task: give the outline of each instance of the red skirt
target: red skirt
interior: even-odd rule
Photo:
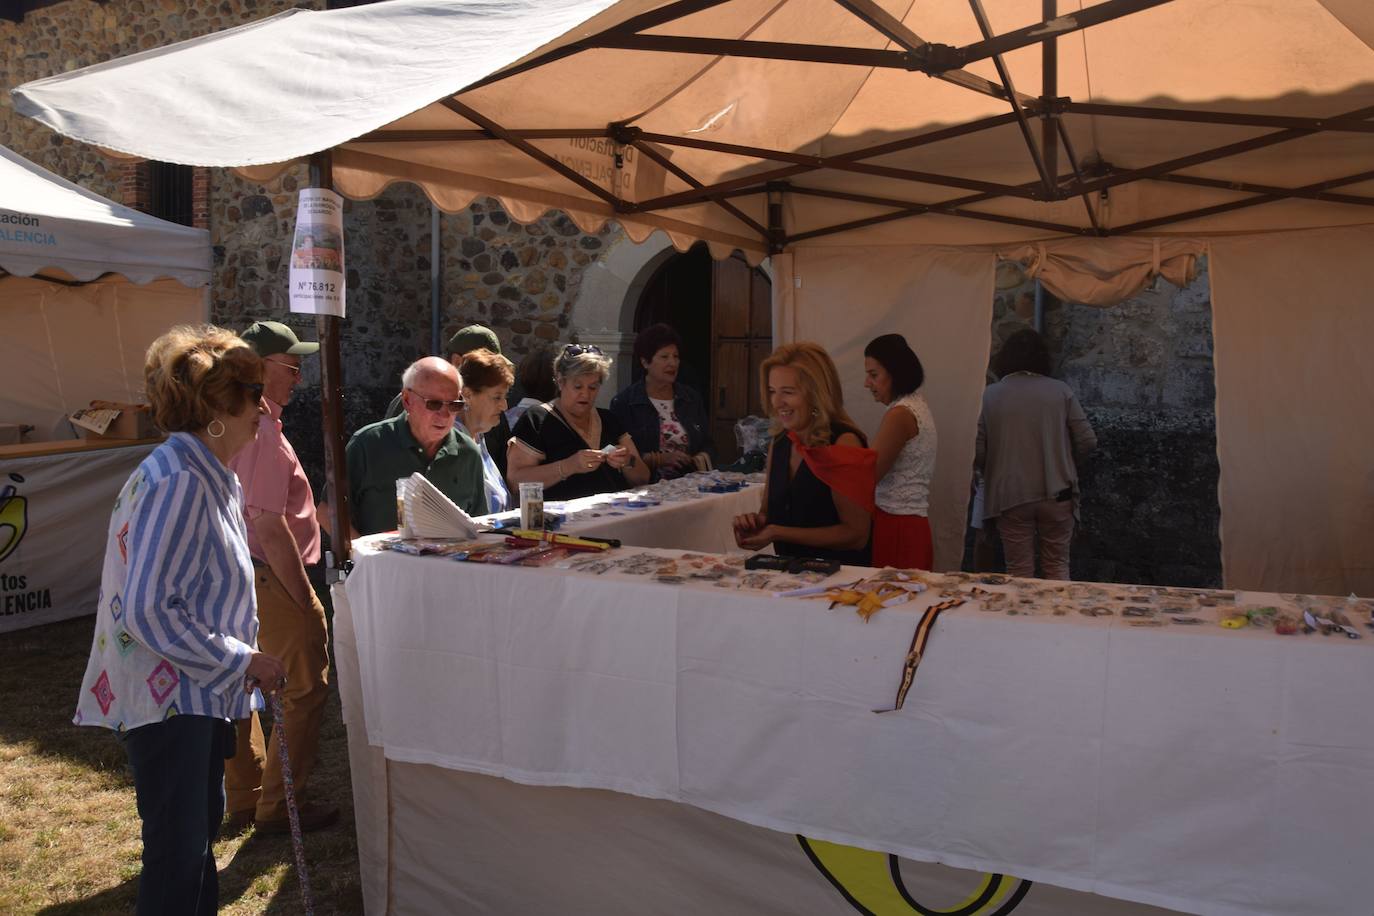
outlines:
[[[933,565],[933,546],[931,529],[927,517],[916,515],[895,515],[875,508],[873,532],[872,566],[931,570]]]

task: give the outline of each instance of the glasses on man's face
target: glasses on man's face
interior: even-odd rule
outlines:
[[[589,353],[594,354],[599,356],[604,354],[599,347],[593,345],[567,344],[562,352],[566,356],[574,357],[580,355]]]
[[[299,377],[301,371],[300,367],[284,361],[274,359],[267,357],[263,361],[273,363],[290,371],[293,376]]]
[[[260,383],[239,382],[242,386],[251,396],[254,402],[261,400],[264,392],[264,385]]]
[[[413,389],[406,389],[411,393],[422,403],[426,410],[432,413],[446,412],[450,414],[457,414],[464,408],[464,400],[448,400],[428,398],[424,398]]]

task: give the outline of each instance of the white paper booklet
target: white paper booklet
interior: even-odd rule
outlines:
[[[421,473],[416,473],[404,481],[404,492],[405,536],[412,538],[473,538],[478,534],[478,528],[471,516],[453,502]]]

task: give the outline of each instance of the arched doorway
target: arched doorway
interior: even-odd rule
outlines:
[[[634,332],[659,322],[672,325],[683,339],[681,381],[698,390],[707,406],[713,436],[722,464],[737,457],[733,426],[740,417],[763,414],[757,383],[757,368],[772,348],[771,285],[768,277],[760,268],[751,268],[740,255],[714,262],[704,244],[698,244],[685,253],[677,254],[660,264],[643,289],[634,313]],[[634,365],[633,378],[642,377],[642,367]]]

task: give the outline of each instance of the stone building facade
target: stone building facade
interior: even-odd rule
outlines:
[[[550,213],[530,225],[516,224],[493,199],[480,200],[460,213],[438,215],[438,261],[433,257],[435,210],[419,188],[397,183],[373,200],[345,202],[348,316],[342,330],[346,432],[378,418],[396,389],[403,366],[433,348],[431,293],[438,284],[440,341],[465,324],[480,322],[495,328],[508,355],[517,360],[535,346],[577,339],[598,344],[627,363],[636,293],[673,253],[661,236],[633,246],[612,223],[596,233],[584,233],[562,214]],[[1074,562],[1075,576],[1088,579],[1203,584],[1219,581],[1210,314],[1205,274],[1183,291],[1164,284],[1110,310],[1050,302],[1044,318],[1059,375],[1075,388],[1097,427],[1103,447],[1084,472],[1086,496]],[[21,83],[243,24],[294,7],[324,8],[326,0],[223,0],[217,4],[180,0],[64,0],[27,13],[20,22],[0,21],[0,86],[7,90]],[[289,321],[313,338],[313,321],[286,313],[287,260],[297,192],[307,181],[306,169],[296,166],[263,186],[221,170],[196,170],[198,221],[211,231],[214,259],[210,320],[236,329],[267,316]],[[136,171],[15,114],[6,91],[0,94],[0,144],[102,195],[137,206],[144,191]],[[317,360],[306,360],[305,380],[284,420],[317,486],[322,469]],[[1000,292],[994,307],[994,337],[1029,321],[1027,285]]]
[[[565,216],[554,212],[529,225],[516,224],[494,200],[480,200],[460,213],[438,215],[439,253],[437,276],[432,255],[435,207],[414,185],[394,185],[372,201],[345,201],[348,313],[341,340],[346,389],[346,430],[377,420],[398,386],[400,373],[411,360],[433,351],[432,288],[439,287],[439,341],[470,322],[481,322],[495,328],[509,357],[517,361],[534,346],[568,341],[577,333],[572,314],[585,271],[623,237],[612,223],[595,234],[584,233]],[[232,27],[298,7],[325,8],[323,0],[300,4],[278,0],[226,0],[214,5],[185,0],[66,0],[27,13],[20,22],[0,21],[0,86],[6,90],[25,82]],[[313,338],[313,323],[308,317],[287,315],[287,258],[295,217],[296,191],[309,182],[306,168],[297,165],[263,186],[221,169],[195,170],[204,227],[211,232],[214,257],[210,320],[234,329],[267,317],[285,320]],[[0,144],[103,196],[138,207],[147,190],[136,168],[52,132],[15,112],[7,91],[0,94]],[[319,469],[317,361],[307,360],[305,382],[284,422],[298,430],[307,466]]]

